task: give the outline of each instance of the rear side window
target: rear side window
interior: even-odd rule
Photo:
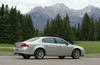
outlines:
[[[42,40],[42,42],[47,43],[55,43],[54,39],[52,38],[46,38]]]
[[[64,40],[57,38],[55,38],[56,42],[59,44],[67,44]]]

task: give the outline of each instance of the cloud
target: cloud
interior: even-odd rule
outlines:
[[[26,13],[27,12],[31,9],[37,6],[42,6],[42,7],[50,5],[54,3],[55,2],[57,1],[55,0],[1,0],[0,2],[0,6],[2,3],[7,4],[10,6],[8,7],[16,6],[17,8],[17,9],[21,10],[22,13]]]
[[[100,0],[66,0],[65,2],[66,6],[70,7],[71,8],[77,9],[81,9],[89,5],[93,5],[99,7],[100,7]]]
[[[78,9],[79,9],[83,8],[89,5],[92,5],[100,7],[100,0],[0,0],[0,7],[2,3],[7,4],[10,6],[8,7],[16,6],[18,10],[19,9],[22,13],[25,13],[32,9],[33,8],[39,6],[46,7],[44,6],[49,6],[53,5],[57,3],[63,3],[67,6],[71,8]]]

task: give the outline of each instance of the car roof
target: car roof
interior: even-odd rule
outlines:
[[[60,37],[56,37],[48,36],[43,36],[45,37],[38,37],[43,39],[44,38],[58,38]]]

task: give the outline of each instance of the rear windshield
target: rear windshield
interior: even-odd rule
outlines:
[[[39,37],[34,37],[36,38],[32,38],[25,41],[27,42],[31,42],[35,41],[39,39]]]

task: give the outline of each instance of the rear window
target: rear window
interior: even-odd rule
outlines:
[[[39,37],[34,37],[36,38],[32,38],[25,41],[27,42],[31,42],[35,41],[39,39]]]
[[[42,40],[42,42],[49,43],[55,43],[54,39],[52,38],[46,38]]]

